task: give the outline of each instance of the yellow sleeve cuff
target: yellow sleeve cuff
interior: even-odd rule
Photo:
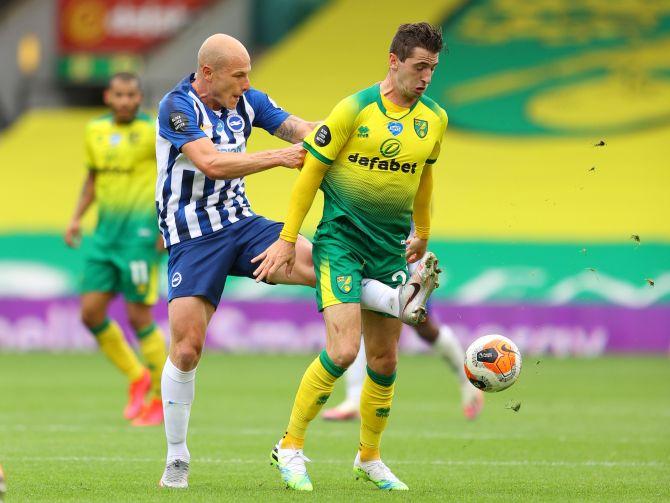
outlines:
[[[297,240],[297,234],[293,234],[285,230],[285,225],[284,227],[280,233],[279,237],[283,240],[291,243],[295,243]]]
[[[425,240],[428,240],[430,236],[430,227],[418,226],[415,225],[415,233],[414,233],[417,238]]]

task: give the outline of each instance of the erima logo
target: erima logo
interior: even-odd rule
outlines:
[[[390,407],[384,407],[380,408],[376,408],[376,416],[379,417],[386,418],[384,417],[389,417],[390,411]]]
[[[226,119],[226,123],[230,129],[234,133],[238,133],[243,131],[245,124],[244,119],[240,115],[235,113],[230,113]]]
[[[175,272],[172,277],[171,280],[171,285],[174,289],[175,288],[179,286],[182,280],[182,276],[179,272]]]
[[[400,171],[404,173],[408,173],[415,174],[417,163],[402,163],[402,164],[394,159],[389,160],[382,160],[378,157],[374,157],[370,158],[362,156],[358,153],[355,153],[348,156],[348,160],[353,163],[357,163],[362,166],[366,166],[371,170],[376,167],[377,169],[387,171]]]

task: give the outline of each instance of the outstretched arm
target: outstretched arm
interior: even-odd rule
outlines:
[[[257,282],[261,281],[278,270],[285,264],[287,268],[287,276],[290,276],[295,259],[295,244],[304,219],[312,205],[317,191],[329,167],[310,154],[306,157],[304,165],[291,193],[288,214],[278,240],[261,254],[251,260],[252,264],[262,261],[254,272]]]
[[[274,132],[274,136],[291,143],[299,143],[320,123],[306,121],[294,115],[290,115]]]
[[[430,208],[432,196],[433,185],[432,164],[426,164],[423,169],[418,189],[414,199],[413,210],[413,217],[415,228],[414,236],[407,247],[406,256],[408,262],[413,263],[422,258],[426,251],[428,241],[430,234]]]
[[[209,138],[203,137],[187,143],[182,146],[181,150],[193,163],[198,169],[211,179],[232,179],[260,172],[278,166],[284,166],[290,168],[299,168],[302,164],[305,152],[301,145],[293,145],[284,149],[270,150],[252,153],[218,152]]]

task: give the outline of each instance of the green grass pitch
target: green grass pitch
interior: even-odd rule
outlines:
[[[401,357],[395,401],[382,449],[386,462],[410,486],[410,493],[382,494],[370,484],[353,480],[351,468],[357,444],[357,424],[333,424],[317,419],[311,427],[305,453],[314,461],[308,465],[315,489],[311,495],[290,493],[282,487],[278,472],[269,466],[269,452],[286,425],[296,386],[311,356],[267,356],[206,354],[198,371],[196,398],[192,414],[189,444],[192,453],[191,488],[186,492],[159,490],[157,483],[163,469],[164,435],[161,428],[137,429],[129,427],[120,416],[125,397],[125,382],[100,355],[0,354],[0,459],[8,478],[7,502],[40,501],[104,501],[127,502],[158,501],[376,501],[380,500],[439,501],[645,501],[670,499],[670,362],[665,358],[617,357],[565,360],[526,358],[518,384],[497,395],[488,395],[483,415],[472,424],[462,418],[455,379],[440,360],[431,356]],[[505,406],[512,399],[522,402],[518,413]],[[342,398],[342,382],[331,399],[330,406]]]

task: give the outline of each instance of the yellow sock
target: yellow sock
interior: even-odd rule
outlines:
[[[310,365],[304,374],[297,392],[286,433],[281,443],[282,448],[303,449],[306,430],[309,422],[314,419],[331,394],[336,380],[344,373],[345,369],[335,365],[324,349],[319,356]]]
[[[360,461],[368,461],[380,459],[380,445],[382,434],[387,424],[394,393],[395,373],[390,376],[386,376],[376,373],[367,366],[367,372],[362,389],[360,403],[361,424],[360,435]]]
[[[127,376],[130,382],[137,380],[142,376],[144,369],[132,348],[128,344],[119,325],[113,320],[107,319],[99,326],[90,330],[95,336],[101,350],[118,369]]]
[[[137,332],[137,337],[139,341],[140,350],[147,368],[149,369],[151,376],[152,386],[151,388],[152,398],[161,399],[161,384],[162,372],[167,356],[165,339],[161,330],[154,322],[151,325]]]

